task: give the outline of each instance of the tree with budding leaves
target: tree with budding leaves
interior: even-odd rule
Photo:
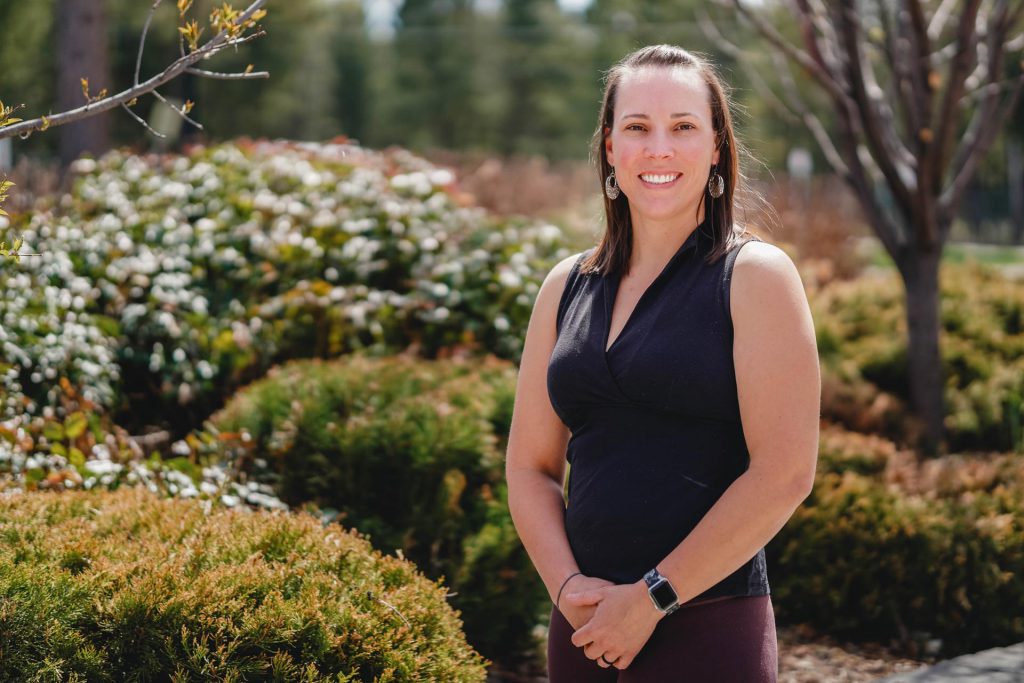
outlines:
[[[905,286],[908,336],[908,372],[911,403],[923,427],[921,448],[931,454],[938,450],[943,440],[944,390],[939,342],[939,267],[941,255],[969,184],[981,162],[1020,101],[1024,83],[1022,55],[1024,0],[786,0],[754,7],[744,0],[717,0],[746,19],[770,45],[776,83],[769,84],[759,75],[768,69],[748,69],[764,96],[812,133],[833,171],[852,188],[871,226],[898,269]],[[791,72],[794,64],[829,104],[813,107]],[[790,26],[795,18],[797,40],[789,40],[769,12],[783,11]],[[754,54],[716,36],[716,43],[751,66]],[[826,125],[821,112],[828,112],[832,125]]]
[[[194,103],[187,101],[180,107],[173,106],[157,89],[184,73],[215,79],[238,80],[270,77],[268,72],[254,72],[251,64],[241,73],[226,73],[197,68],[196,64],[227,48],[239,46],[266,34],[258,23],[267,13],[262,7],[267,0],[254,0],[245,10],[237,10],[226,2],[212,10],[209,21],[214,36],[205,42],[200,42],[205,29],[189,13],[193,0],[176,0],[179,22],[179,57],[157,74],[143,81],[139,78],[147,33],[152,19],[162,0],[153,0],[140,37],[133,86],[115,94],[109,94],[105,88],[93,95],[87,78],[81,79],[82,92],[87,104],[70,110],[27,120],[13,117],[19,107],[7,106],[0,100],[0,139],[18,136],[23,139],[36,132],[82,120],[119,106],[156,137],[167,137],[155,130],[132,110],[142,95],[152,95],[178,114],[183,120],[201,130],[203,126],[188,116]],[[0,240],[0,259],[9,258],[19,261],[21,240],[16,239],[9,248],[5,240]],[[4,177],[0,182],[0,205],[13,183]],[[1,208],[0,215],[7,215]]]

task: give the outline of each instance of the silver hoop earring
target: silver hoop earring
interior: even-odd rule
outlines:
[[[714,165],[708,184],[708,190],[711,197],[716,199],[722,196],[724,192],[724,179],[717,171],[717,167]]]
[[[614,200],[618,198],[620,194],[620,189],[616,181],[614,168],[612,168],[611,172],[606,178],[604,187],[606,196],[611,200]]]

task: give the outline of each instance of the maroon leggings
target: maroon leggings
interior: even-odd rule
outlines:
[[[662,619],[641,651],[627,669],[603,668],[586,656],[582,648],[573,645],[570,639],[574,630],[557,608],[553,608],[548,637],[548,673],[551,683],[776,683],[778,670],[775,619],[770,597],[771,596],[736,597],[683,607]]]

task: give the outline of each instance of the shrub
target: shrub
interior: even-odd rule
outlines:
[[[508,433],[517,375],[511,363],[495,359],[426,361],[403,356],[384,360],[357,354],[333,361],[297,361],[275,368],[267,377],[239,391],[209,422],[216,432],[238,436],[224,453],[254,481],[272,484],[282,500],[291,505],[311,504],[363,533],[383,552],[395,551],[414,562],[431,578],[446,578],[455,593],[451,602],[464,613],[468,640],[486,656],[512,666],[534,649],[533,629],[550,605],[546,592],[515,532],[505,501],[503,445]]]
[[[1018,580],[1024,571],[1024,467],[1016,456],[953,456],[917,463],[912,454],[880,439],[829,428],[822,432],[821,453],[815,490],[767,547],[775,604],[781,622],[807,622],[832,635],[881,642],[895,640],[919,656],[929,640],[939,639],[943,654],[953,655],[1016,642],[1024,638],[1024,585]]]
[[[244,475],[221,464],[204,467],[198,464],[198,454],[219,450],[215,435],[201,433],[177,442],[170,449],[178,455],[165,458],[154,452],[147,457],[142,447],[93,402],[87,399],[66,379],[61,378],[58,409],[47,406],[39,416],[20,415],[0,423],[0,493],[11,493],[19,491],[93,489],[115,490],[121,487],[138,485],[166,497],[194,498],[202,501],[207,510],[215,506],[232,507],[243,504],[266,509],[288,509],[286,505],[272,495],[273,489],[267,485],[248,481]]]
[[[1024,331],[1020,323],[1024,302],[1024,283],[1005,278],[995,268],[972,263],[941,265],[940,345],[945,381],[946,429],[949,450],[1024,450]],[[915,442],[921,429],[905,406],[909,403],[904,290],[895,274],[832,282],[811,298],[823,369],[823,415],[854,430],[868,430],[909,445]]]
[[[18,218],[27,249],[43,255],[0,265],[0,287],[11,295],[0,298],[0,390],[5,393],[0,415],[37,414],[56,400],[55,388],[61,376],[87,388],[88,396],[128,429],[162,423],[180,434],[198,426],[235,388],[264,374],[272,365],[292,358],[332,357],[357,349],[385,355],[409,348],[431,358],[456,345],[517,359],[536,292],[550,265],[569,254],[558,227],[519,219],[498,219],[456,202],[453,174],[397,149],[379,154],[345,144],[238,143],[196,149],[188,156],[137,156],[115,151],[98,160],[78,160],[75,190],[60,202],[60,213],[43,211]]]
[[[261,512],[219,511],[206,515],[197,502],[159,499],[140,487],[112,492],[31,493],[0,497],[0,674],[6,680],[122,680],[484,681],[484,661],[465,643],[457,616],[446,603],[443,589],[422,577],[409,562],[374,552],[365,540],[332,524],[325,527],[311,516]]]

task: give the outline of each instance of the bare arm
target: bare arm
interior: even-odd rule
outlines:
[[[750,455],[749,469],[732,484],[688,537],[659,564],[659,571],[668,578],[679,593],[680,602],[689,601],[737,569],[777,534],[812,489],[817,458],[820,416],[820,372],[813,322],[797,269],[785,253],[770,244],[754,242],[742,247],[735,264],[730,299],[735,334],[733,351],[742,428]]]
[[[506,459],[506,472],[510,512],[517,531],[553,602],[564,580],[579,570],[565,534],[563,484],[565,472],[565,454],[570,432],[552,408],[547,389],[547,365],[556,340],[556,312],[569,272],[577,257],[575,255],[555,265],[541,286],[528,327],[519,373]]]
[[[812,488],[817,456],[820,408],[820,374],[813,323],[798,272],[786,254],[772,245],[753,241],[742,249],[735,263],[730,300],[735,333],[733,351],[742,427],[750,455],[750,467],[730,486],[689,535],[658,565],[659,572],[670,580],[681,603],[696,597],[743,565],[780,530]],[[602,653],[620,669],[628,667],[663,615],[653,605],[642,582],[562,596],[572,604],[600,604],[593,619],[573,636],[573,643],[584,648],[588,658],[597,659]]]

